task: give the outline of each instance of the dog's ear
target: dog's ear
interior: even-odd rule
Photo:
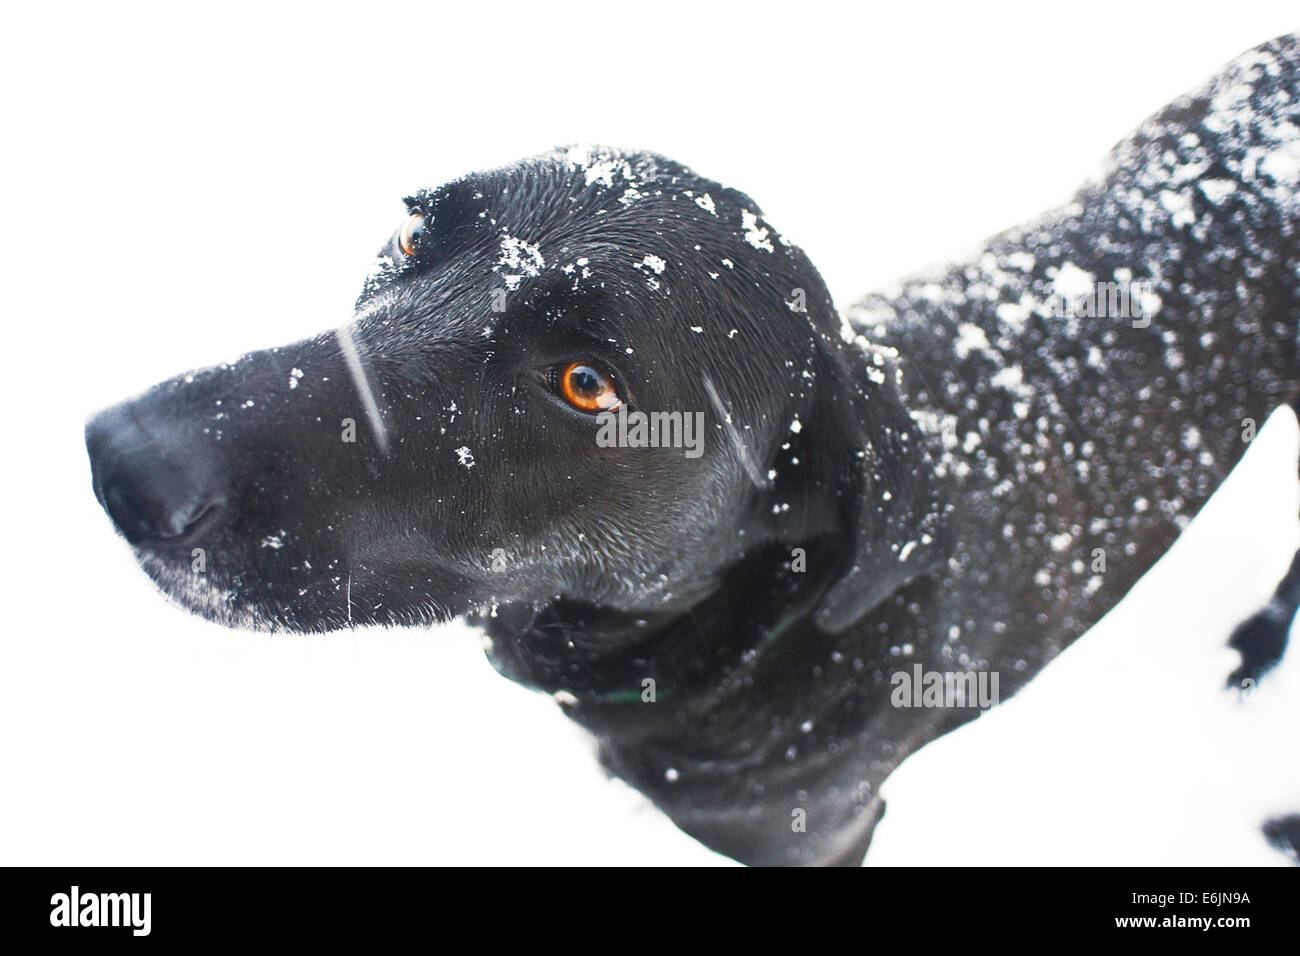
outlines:
[[[947,507],[923,434],[904,406],[897,386],[896,369],[887,352],[837,340],[827,342],[828,366],[819,381],[819,419],[829,422],[824,453],[849,539],[846,561],[816,610],[816,622],[824,631],[837,632],[845,629],[913,579],[946,561],[949,548],[945,521]]]

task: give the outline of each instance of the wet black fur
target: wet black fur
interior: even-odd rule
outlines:
[[[161,588],[195,612],[235,625],[319,632],[359,624],[419,625],[468,615],[487,630],[492,661],[507,676],[557,695],[567,713],[598,736],[603,763],[647,794],[685,830],[723,853],[752,864],[860,862],[883,808],[878,787],[905,756],[979,711],[891,707],[890,675],[902,668],[998,670],[1005,698],[1114,605],[1164,551],[1242,453],[1241,418],[1262,419],[1296,394],[1297,215],[1261,174],[1246,178],[1242,159],[1269,135],[1257,123],[1212,129],[1214,85],[1171,106],[1115,150],[1108,176],[1044,219],[991,240],[984,255],[857,306],[846,329],[812,263],[773,229],[750,199],[661,156],[605,150],[552,152],[409,198],[427,226],[411,259],[388,242],[350,330],[382,414],[387,443],[372,429],[334,333],[172,380],[96,418],[87,428],[96,492]],[[579,358],[608,364],[632,409],[704,412],[708,427],[702,458],[673,449],[598,448],[594,421],[557,397],[547,370]],[[1011,327],[997,307],[1044,296],[1064,262],[1103,278],[1125,268],[1156,283],[1162,306],[1148,328],[1090,319],[1081,328],[1032,310]],[[1228,69],[1250,89],[1246,115],[1297,118],[1297,42],[1284,37]],[[1197,225],[1179,227],[1143,206],[1181,170],[1200,163],[1239,192],[1220,206],[1190,192]],[[1238,642],[1256,679],[1281,654],[1295,595],[1266,638]],[[182,495],[201,502],[183,535],[161,537],[151,505]],[[1107,550],[1105,574],[1091,573],[1094,547]],[[343,419],[355,420],[357,442],[342,441]],[[195,547],[207,554],[203,573],[191,569]]]

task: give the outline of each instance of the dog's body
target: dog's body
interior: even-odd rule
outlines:
[[[174,381],[103,415],[87,429],[98,494],[154,579],[191,609],[229,623],[314,630],[360,623],[414,623],[470,613],[488,632],[492,661],[506,675],[557,695],[568,713],[598,736],[603,760],[705,844],[748,863],[860,862],[882,808],[878,786],[910,752],[979,713],[974,707],[895,707],[892,677],[901,670],[995,672],[1007,697],[1113,606],[1166,549],[1246,449],[1248,434],[1297,392],[1300,265],[1300,44],[1286,37],[1246,54],[1203,91],[1172,105],[1114,151],[1106,176],[1043,221],[1000,235],[973,261],[865,301],[842,323],[811,263],[776,233],[749,199],[661,157],[576,148],[466,179],[409,201],[422,230],[416,245],[396,243],[364,293],[352,329]],[[614,370],[630,407],[704,413],[710,430],[706,453],[696,461],[666,448],[600,448],[590,419],[555,401],[550,369],[592,355]],[[1100,282],[1151,283],[1136,315],[1055,316],[1049,302]],[[1256,679],[1281,651],[1276,628],[1244,642],[1243,673]],[[344,418],[363,436],[349,443]]]

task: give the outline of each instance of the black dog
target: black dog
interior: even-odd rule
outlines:
[[[1200,92],[1175,102],[1113,151],[1107,174],[1063,209],[992,240],[979,258],[865,301],[843,322],[811,262],[777,233],[750,199],[661,156],[571,147],[408,198],[409,218],[383,251],[349,328],[172,380],[95,418],[86,429],[96,494],[159,587],[194,612],[236,626],[316,631],[361,624],[422,624],[471,614],[490,635],[492,662],[508,676],[549,692],[600,740],[603,761],[705,844],[747,863],[859,863],[883,808],[878,786],[910,752],[980,713],[976,706],[899,706],[899,673],[995,673],[1008,696],[1111,608],[1166,549],[1232,467],[1267,414],[1298,394],[1300,43],[1292,36],[1251,51]],[[611,411],[676,414],[676,433],[702,415],[701,450],[596,440]],[[1295,584],[1236,638],[1253,679],[1282,654]],[[1099,288],[1132,299],[1093,309],[1085,300]]]

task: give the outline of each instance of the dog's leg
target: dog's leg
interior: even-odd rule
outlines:
[[[1300,607],[1300,551],[1298,551],[1285,575],[1265,607],[1237,626],[1229,640],[1228,645],[1242,654],[1241,664],[1228,676],[1228,687],[1251,689],[1262,675],[1279,662],[1286,648],[1290,627]]]
[[[1282,852],[1288,855],[1296,865],[1300,865],[1300,813],[1270,819],[1263,826],[1263,832],[1269,843]]]
[[[1228,677],[1227,686],[1248,690],[1258,682],[1261,676],[1280,661],[1286,649],[1290,628],[1300,608],[1300,551],[1298,549],[1289,567],[1266,606],[1245,620],[1235,628],[1228,642],[1229,646],[1242,654],[1241,662]],[[1292,406],[1300,417],[1300,400],[1292,401]]]

